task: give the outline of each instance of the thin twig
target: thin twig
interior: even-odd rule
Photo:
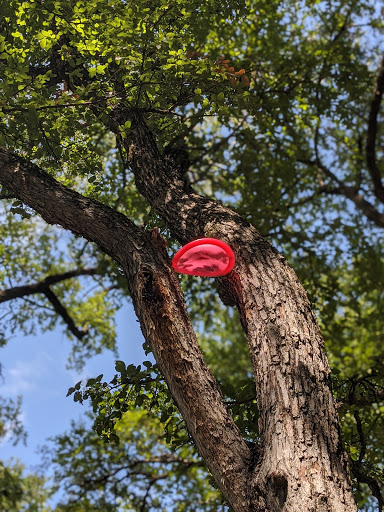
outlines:
[[[38,111],[50,109],[65,108],[72,107],[87,106],[93,104],[93,102],[91,101],[85,101],[81,102],[60,104],[59,103],[55,104],[47,105],[39,107],[35,107],[35,110]],[[0,107],[1,110],[6,113],[19,112],[28,112],[30,108],[26,107],[21,106],[17,107]]]
[[[52,291],[49,286],[43,293],[52,305],[56,313],[63,319],[71,333],[78,339],[81,340],[87,335],[89,329],[78,329],[75,324],[73,320],[66,309],[55,294]]]

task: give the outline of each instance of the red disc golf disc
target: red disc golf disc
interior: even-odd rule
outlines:
[[[175,271],[186,274],[191,275],[209,277],[215,277],[222,276],[230,272],[234,266],[235,260],[234,254],[232,250],[227,244],[220,240],[212,238],[201,238],[193,241],[185,245],[173,256],[172,265]]]

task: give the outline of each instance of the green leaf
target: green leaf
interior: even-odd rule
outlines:
[[[115,364],[115,370],[120,373],[124,373],[126,371],[126,367],[124,362],[120,360],[117,360]]]
[[[75,392],[75,388],[74,387],[70,387],[68,390],[67,395],[66,393],[66,397],[70,396],[71,394]]]
[[[80,391],[76,391],[73,398],[75,402],[79,402],[78,401],[82,402],[82,393]]]
[[[16,214],[20,215],[23,219],[30,219],[32,215],[24,210],[24,208],[18,207],[16,208],[11,208],[10,211],[12,214]]]

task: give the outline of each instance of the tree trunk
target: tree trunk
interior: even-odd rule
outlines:
[[[250,468],[250,510],[287,511],[303,510],[316,512],[356,510],[349,478],[346,456],[341,445],[338,418],[331,391],[330,372],[321,334],[305,292],[296,275],[284,259],[255,229],[234,212],[193,192],[170,162],[159,154],[153,137],[142,118],[131,113],[133,130],[125,142],[138,188],[167,223],[175,236],[183,243],[199,237],[216,237],[227,242],[235,252],[236,266],[228,277],[220,278],[220,287],[226,303],[236,305],[247,337],[254,372],[259,413],[260,451],[256,468]]]
[[[330,388],[330,372],[324,351],[322,338],[305,293],[294,272],[277,252],[254,232],[252,242],[244,242],[244,228],[233,226],[229,242],[236,248],[237,264],[236,271],[239,277],[241,296],[240,304],[241,315],[246,326],[248,343],[255,376],[257,399],[260,416],[259,421],[260,443],[262,453],[251,479],[253,494],[251,502],[256,505],[255,510],[282,511],[293,511],[302,510],[316,512],[356,510],[349,482],[346,458],[340,442],[338,418]]]
[[[174,399],[198,448],[219,487],[235,512],[350,512],[356,509],[349,480],[346,459],[340,443],[338,419],[330,389],[329,368],[323,349],[323,341],[305,293],[295,274],[285,261],[257,231],[237,214],[219,203],[202,197],[192,191],[171,161],[159,153],[154,138],[143,121],[134,112],[121,110],[110,120],[109,127],[115,130],[128,118],[133,121],[131,133],[124,142],[139,190],[159,213],[181,243],[203,236],[214,236],[230,243],[236,257],[236,266],[228,276],[219,279],[220,292],[226,303],[237,306],[247,338],[254,371],[259,413],[260,446],[253,451],[248,447],[223,404],[221,393],[204,361],[191,325],[177,279],[170,266],[161,238],[155,233],[150,235],[113,210],[63,187],[36,167],[4,151],[0,151],[0,182],[37,211],[50,223],[56,223],[95,242],[125,269],[134,305],[145,337],[149,343]]]

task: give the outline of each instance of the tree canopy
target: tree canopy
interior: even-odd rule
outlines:
[[[245,227],[249,222],[289,261],[303,285],[319,323],[332,372],[332,386],[358,509],[367,511],[384,507],[384,343],[383,317],[384,262],[383,253],[384,203],[383,167],[384,137],[381,103],[384,90],[383,6],[374,1],[212,0],[199,1],[125,0],[3,0],[0,40],[0,160],[24,166],[43,185],[40,192],[32,180],[24,186],[41,197],[34,205],[29,200],[27,191],[0,172],[1,198],[0,259],[1,344],[10,343],[15,332],[30,333],[62,327],[74,344],[68,363],[79,368],[92,355],[115,347],[114,315],[124,302],[136,299],[125,279],[124,261],[114,261],[95,214],[92,236],[85,240],[71,217],[65,213],[66,231],[57,226],[54,182],[80,195],[67,196],[90,212],[94,204],[113,210],[118,228],[129,218],[131,254],[156,237],[157,250],[172,255],[188,235],[216,236],[214,221],[200,234],[200,217],[208,216],[209,200],[234,210]],[[229,510],[195,447],[158,366],[150,358],[139,367],[118,360],[110,376],[97,376],[68,390],[68,395],[91,404],[93,426],[73,424],[72,430],[53,440],[47,455],[56,468],[56,478],[69,492],[56,510]],[[179,280],[205,360],[219,384],[226,407],[248,445],[258,444],[260,423],[252,364],[246,343],[246,318],[226,296],[220,281],[181,275]],[[200,196],[199,211],[187,202],[196,226],[188,230],[183,216],[172,210],[179,196],[163,190],[151,162],[160,155],[167,166],[165,176],[188,195],[190,190]],[[23,493],[20,467],[2,467],[1,486],[10,478],[16,481],[11,509]],[[2,419],[12,421],[11,409],[0,402]],[[158,292],[149,278],[145,284],[152,296]],[[116,245],[123,243],[120,231],[116,228]],[[229,220],[216,214],[223,226]]]

